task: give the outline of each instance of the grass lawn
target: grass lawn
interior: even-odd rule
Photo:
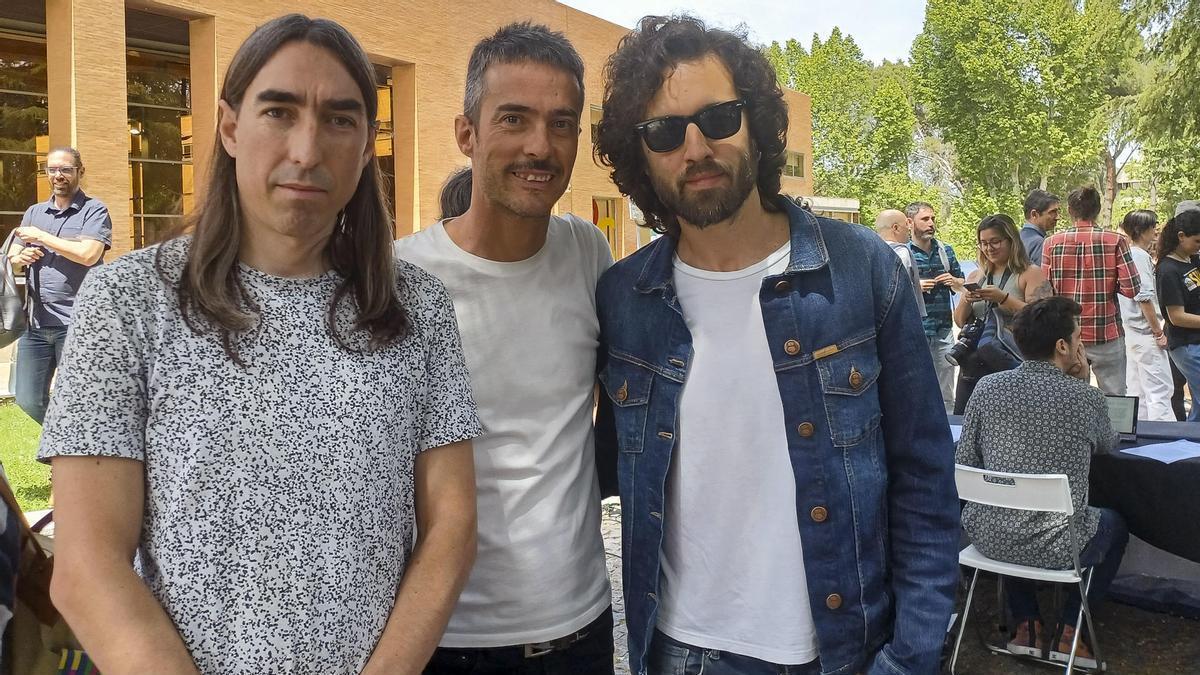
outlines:
[[[49,467],[36,461],[35,457],[41,430],[40,426],[33,422],[13,401],[0,402],[0,461],[18,501],[24,511],[47,509],[50,494]]]

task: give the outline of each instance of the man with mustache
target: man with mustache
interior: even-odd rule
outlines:
[[[953,478],[953,448],[910,282],[897,256],[867,228],[814,216],[778,193],[786,149],[787,109],[772,66],[740,35],[706,27],[692,17],[648,17],[623,40],[609,62],[597,150],[619,188],[636,202],[661,238],[612,266],[598,284],[603,389],[614,407],[622,513],[623,570],[631,670],[638,675],[703,672],[707,675],[802,673],[934,674],[954,600],[957,571],[958,506]],[[923,419],[913,409],[933,411]]]
[[[594,304],[595,281],[613,261],[603,234],[592,224],[573,216],[551,216],[552,208],[568,186],[576,156],[584,93],[582,60],[565,37],[542,26],[521,23],[505,26],[475,46],[468,65],[463,113],[454,121],[458,148],[472,160],[470,206],[461,216],[445,219],[395,244],[397,255],[432,272],[447,286],[455,307],[484,434],[475,440],[478,505],[478,551],[475,567],[426,674],[519,673],[582,675],[613,673],[611,599],[600,527],[600,500],[595,467],[592,417],[599,329]]]
[[[75,298],[89,269],[103,262],[103,254],[112,244],[112,223],[107,207],[99,200],[84,193],[80,186],[85,169],[79,152],[73,147],[51,149],[47,156],[46,174],[53,192],[49,202],[35,204],[27,210],[17,231],[17,239],[6,253],[13,264],[26,266],[29,326],[18,343],[15,383],[16,400],[21,409],[39,424],[43,422],[49,400],[50,386],[62,354],[67,332],[73,315]]]

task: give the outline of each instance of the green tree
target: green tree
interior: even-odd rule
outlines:
[[[1019,215],[1023,195],[1033,187],[1063,189],[1066,180],[1097,161],[1102,140],[1094,118],[1105,99],[1106,69],[1096,69],[1095,23],[1086,6],[1116,0],[1097,0],[1080,5],[1070,0],[1025,0],[1020,3],[997,3],[990,0],[928,0],[924,30],[915,41],[912,54],[918,96],[942,139],[953,146],[964,201],[969,204],[984,205],[983,195],[1000,210]]]
[[[1200,3],[1189,0],[1133,0],[1133,15],[1139,22],[1139,27],[1150,37],[1150,44],[1160,75],[1153,81],[1138,105],[1143,128],[1160,136],[1184,138],[1200,130]]]

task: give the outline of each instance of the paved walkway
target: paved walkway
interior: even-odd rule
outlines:
[[[1107,603],[1097,611],[1098,630],[1108,663],[1108,673],[1115,675],[1200,675],[1200,622],[1168,615],[1148,612],[1124,605]],[[996,598],[994,582],[981,580],[967,633],[964,637],[958,672],[973,675],[1039,675],[1063,671],[999,655],[993,655],[981,644],[980,635],[971,628],[994,625]],[[620,509],[618,499],[604,501],[602,508],[602,529],[614,601],[614,635],[617,675],[629,675],[626,647],[627,637],[621,580]],[[1049,597],[1044,597],[1043,606],[1050,607]]]

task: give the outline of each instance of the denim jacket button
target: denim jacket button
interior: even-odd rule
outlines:
[[[828,514],[827,508],[821,506],[817,506],[810,510],[810,516],[813,521],[819,523],[826,521]]]
[[[863,376],[857,369],[852,367],[849,377],[849,383],[852,388],[856,390],[862,387],[863,381]]]
[[[626,401],[628,397],[628,382],[623,382],[622,386],[618,390],[615,395],[616,400],[620,403]]]
[[[774,288],[777,293],[782,294],[788,293],[791,290],[792,286],[790,282],[786,280],[782,280],[777,282]]]
[[[814,425],[809,422],[804,422],[798,425],[797,431],[802,438],[809,438],[813,436],[814,432]]]
[[[797,340],[791,339],[784,342],[784,349],[785,353],[791,356],[797,355],[801,350],[801,345]]]
[[[826,597],[826,607],[831,610],[838,610],[842,605],[842,598],[839,594],[835,593]]]

